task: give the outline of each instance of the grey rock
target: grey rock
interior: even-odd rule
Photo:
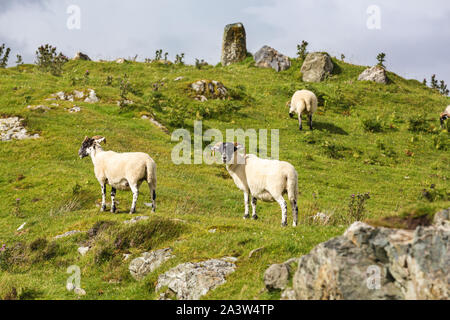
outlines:
[[[181,264],[165,273],[159,276],[156,291],[159,291],[161,288],[166,287],[175,294],[179,300],[198,300],[210,291],[226,282],[226,276],[234,272],[236,268],[236,265],[223,259],[214,259],[197,263],[187,263]]]
[[[12,117],[8,118],[0,118],[0,141],[20,140],[31,139],[35,139],[39,138],[39,134],[32,135],[28,134],[27,130],[22,124],[23,119],[16,117]]]
[[[84,100],[86,103],[95,103],[99,102],[99,100],[96,94],[95,90],[91,89],[88,89],[89,95],[88,93],[88,97]]]
[[[59,239],[71,236],[76,234],[81,233],[81,231],[75,230],[74,231],[70,231],[58,236],[54,237],[54,239]]]
[[[81,108],[79,106],[76,106],[72,107],[70,110],[69,108],[69,113],[76,113],[81,112]]]
[[[360,222],[354,224],[341,236],[330,240],[317,246],[308,254],[299,259],[299,264],[293,279],[293,289],[295,293],[295,299],[306,300],[350,300],[405,299],[410,300],[449,299],[450,267],[450,250],[449,246],[450,232],[448,221],[448,211],[444,210],[435,219],[436,224],[429,227],[419,227],[414,231],[397,229],[375,228]]]
[[[78,254],[79,252],[81,256],[85,256],[90,249],[89,247],[79,247],[77,251],[78,251]]]
[[[268,290],[280,290],[285,289],[288,283],[289,279],[289,267],[285,264],[274,264],[267,269],[264,275],[264,281],[265,285]]]
[[[165,249],[159,250],[148,253],[145,253],[140,257],[133,260],[132,261],[129,266],[129,270],[132,276],[137,280],[141,280],[148,274],[152,272],[158,268],[164,263],[168,260],[174,257],[172,254],[172,249],[169,248]]]
[[[182,76],[175,78],[174,81],[180,81],[184,79],[184,77]]]
[[[244,60],[247,56],[246,37],[246,32],[244,27],[242,23],[237,23],[233,24],[230,24],[225,27],[222,45],[222,49],[221,62],[223,66],[227,66],[233,63],[239,62]]]
[[[433,224],[436,226],[450,227],[449,225],[450,223],[450,208],[441,211],[435,214]]]
[[[81,52],[78,52],[73,59],[74,60],[80,60],[87,61],[91,61],[91,60],[88,55],[85,54]]]
[[[306,58],[302,66],[301,71],[303,75],[303,81],[308,82],[320,82],[326,79],[332,72],[334,67],[332,61],[330,57],[327,53],[321,53],[318,52],[314,53],[309,53]]]
[[[83,99],[85,94],[83,93],[85,92],[74,90],[73,92],[73,96],[77,99]]]
[[[80,288],[75,288],[74,291],[74,293],[80,296],[82,296],[86,295],[86,291],[84,289]]]
[[[147,216],[138,216],[130,220],[124,221],[124,224],[134,224],[138,222],[147,220],[150,218]]]
[[[50,110],[52,109],[44,105],[31,106],[31,105],[27,107],[29,109],[34,111],[41,110],[45,112]]]
[[[119,64],[122,64],[126,62],[127,61],[123,58],[118,58],[115,62]]]
[[[251,259],[255,257],[260,256],[261,254],[265,249],[266,248],[263,247],[255,249],[250,252],[248,257],[250,258],[248,259]]]
[[[358,78],[358,81],[370,81],[382,84],[387,84],[389,80],[387,76],[386,71],[383,67],[377,65],[372,67],[368,68],[362,72]]]
[[[228,90],[221,82],[214,80],[200,80],[191,84],[191,89],[198,95],[194,98],[199,101],[207,101],[208,96],[213,99],[220,99],[225,100],[228,96]]]
[[[266,68],[271,68],[278,72],[286,70],[291,67],[291,63],[289,57],[284,55],[280,53],[276,50],[268,46],[263,46],[254,56],[255,62],[257,67]]]

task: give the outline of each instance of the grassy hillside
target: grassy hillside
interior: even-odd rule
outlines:
[[[364,219],[378,220],[383,217],[409,214],[428,214],[450,205],[449,196],[450,143],[448,131],[439,128],[439,114],[450,101],[414,80],[406,80],[389,72],[390,85],[382,85],[355,81],[364,68],[334,60],[336,73],[322,84],[308,84],[301,82],[301,61],[293,61],[293,68],[283,72],[255,68],[250,58],[242,63],[227,67],[209,66],[199,70],[192,66],[157,64],[71,61],[65,65],[63,75],[58,77],[43,73],[30,65],[0,70],[0,116],[16,115],[25,119],[28,130],[41,136],[38,140],[0,142],[0,247],[5,243],[7,248],[0,253],[0,298],[49,299],[77,299],[75,295],[66,290],[67,268],[72,265],[81,266],[81,284],[88,294],[82,299],[156,299],[154,289],[158,275],[179,263],[231,256],[238,257],[236,272],[229,276],[227,283],[208,294],[204,299],[279,299],[279,294],[264,291],[263,274],[268,265],[306,254],[316,245],[343,232],[355,218],[350,215],[348,205],[352,194],[369,192]],[[258,203],[260,221],[243,221],[243,197],[222,165],[173,165],[170,152],[176,144],[169,136],[147,120],[141,119],[141,115],[152,115],[171,130],[182,126],[191,130],[195,119],[203,120],[204,129],[217,128],[224,133],[227,128],[280,129],[280,159],[291,162],[299,172],[299,204],[301,224],[297,229],[280,227],[281,213],[278,204]],[[102,196],[90,159],[80,160],[76,152],[86,136],[103,135],[108,139],[105,149],[121,152],[140,151],[149,153],[158,164],[158,211],[154,215],[143,203],[149,201],[148,187],[142,186],[138,207],[138,215],[149,215],[152,219],[128,227],[122,222],[130,218],[131,192],[118,192],[119,214],[100,213],[97,206]],[[311,89],[320,97],[321,105],[315,119],[315,131],[298,132],[298,122],[289,118],[285,104],[297,89]],[[140,283],[131,278],[122,254],[129,253],[135,257],[143,252],[172,246],[175,257]],[[97,104],[58,102],[59,106],[45,112],[27,110],[28,105],[50,105],[49,96],[59,91],[70,91],[94,88],[101,101]],[[189,84],[200,79],[219,80],[231,91],[232,100],[212,100],[202,103],[195,101],[188,89]],[[127,98],[135,102],[133,106],[119,107],[121,81],[127,74],[130,88]],[[84,233],[58,240],[53,237],[72,230],[88,231],[95,225],[100,228],[96,235]],[[331,222],[324,226],[311,219],[318,211],[332,215]],[[77,252],[77,248],[88,243],[94,247],[82,258]],[[69,114],[64,108],[70,108],[75,104],[83,108],[80,113]],[[249,259],[248,252],[261,247],[265,248],[259,256]],[[22,231],[15,231],[23,222],[27,223]],[[185,78],[180,81],[173,80],[180,76]],[[154,91],[155,82],[160,89]]]

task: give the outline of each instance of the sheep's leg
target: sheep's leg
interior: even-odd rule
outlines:
[[[287,226],[287,204],[283,197],[281,197],[275,200],[279,203],[279,204],[281,208],[282,212],[282,226],[285,227]]]
[[[101,212],[107,211],[106,210],[106,185],[104,182],[101,186],[102,193],[102,197]]]
[[[312,114],[308,116],[309,120],[310,131],[311,130],[313,130],[313,125],[312,124],[313,122],[312,121],[313,115]]]
[[[112,186],[111,193],[111,213],[115,213],[117,209],[116,206],[115,199],[116,193],[116,189],[113,187]]]
[[[295,200],[291,201],[291,202],[293,218],[293,226],[296,227],[297,227],[298,223],[298,207],[297,202],[298,201]]]
[[[130,212],[130,214],[132,214],[136,213],[136,206],[139,194],[139,190],[137,186],[136,186],[131,187],[131,188],[133,195],[133,201],[132,206]]]
[[[156,191],[151,184],[149,184],[150,192],[152,203],[152,212],[156,212]]]
[[[252,203],[251,201],[252,207],[252,217],[254,220],[258,220],[258,217],[256,211],[257,199],[254,197],[252,197]]]
[[[302,116],[300,113],[298,116],[299,125],[299,129],[301,132],[303,128],[302,123]]]
[[[244,192],[245,209],[245,212],[244,219],[248,219],[250,217],[249,214],[249,194],[248,192]]]

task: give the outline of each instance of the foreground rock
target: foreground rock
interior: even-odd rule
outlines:
[[[234,24],[230,24],[225,27],[223,39],[222,48],[221,62],[223,66],[227,66],[233,63],[240,62],[244,60],[247,56],[246,37],[246,32],[244,27],[242,23],[238,23]]]
[[[388,82],[386,71],[383,67],[377,65],[372,67],[365,70],[361,74],[358,79],[358,81],[370,81],[382,84],[387,84]]]
[[[0,118],[0,135],[1,141],[20,140],[31,139],[35,139],[39,138],[39,134],[30,135],[27,130],[22,124],[23,119],[21,119],[18,117],[11,117],[9,118]]]
[[[449,210],[444,210],[436,215],[434,225],[427,227],[420,226],[414,231],[397,229],[375,228],[360,222],[354,224],[341,236],[324,243],[320,244],[307,255],[302,257],[298,261],[298,267],[293,278],[293,288],[289,288],[282,296],[286,299],[315,300],[344,300],[365,299],[369,300],[380,299],[387,300],[395,299],[408,300],[449,299],[450,267],[450,252],[449,243],[450,237]]]
[[[199,101],[203,102],[208,100],[208,98],[215,99],[220,99],[225,100],[228,96],[228,90],[221,82],[213,80],[200,80],[191,84],[191,88],[196,94],[195,99]]]
[[[226,282],[226,276],[234,272],[236,267],[236,265],[227,259],[215,259],[197,263],[185,263],[178,266],[159,276],[156,291],[160,290],[161,288],[166,287],[177,296],[177,299],[182,300],[197,300],[210,291]]]
[[[302,66],[301,71],[303,75],[303,81],[308,82],[319,82],[323,81],[332,73],[333,69],[333,63],[330,57],[327,53],[321,53],[317,52],[308,54]]]
[[[280,53],[274,49],[268,46],[263,46],[254,56],[255,61],[257,67],[266,68],[271,68],[278,72],[286,70],[291,67],[291,63],[289,57],[284,55]]]
[[[135,259],[131,262],[129,266],[129,270],[132,276],[137,280],[142,280],[147,275],[155,270],[168,260],[174,257],[172,254],[172,249],[169,248],[155,251],[149,253],[145,253],[140,257]]]

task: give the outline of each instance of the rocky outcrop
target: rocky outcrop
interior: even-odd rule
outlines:
[[[80,60],[87,61],[91,61],[91,60],[88,55],[85,54],[81,52],[78,52],[73,59],[74,60]]]
[[[229,95],[228,90],[221,82],[213,80],[200,80],[191,84],[191,89],[195,92],[196,96],[193,98],[201,102],[204,102],[208,100],[208,98],[213,99],[220,99],[225,100]]]
[[[326,79],[332,72],[334,67],[331,59],[329,55],[326,53],[315,52],[317,53],[309,53],[306,58],[302,66],[301,71],[303,75],[303,81],[308,82],[320,82]]]
[[[298,267],[293,277],[293,288],[288,288],[283,295],[283,299],[318,300],[344,300],[365,299],[369,300],[380,299],[422,300],[429,299],[449,299],[450,267],[450,251],[449,244],[450,236],[449,209],[436,214],[434,225],[428,227],[420,226],[415,230],[376,228],[360,222],[355,223],[346,231],[344,235],[318,245],[309,254],[302,257],[298,260]]]
[[[31,139],[35,139],[39,138],[39,134],[30,135],[27,130],[22,123],[23,120],[18,117],[11,117],[9,118],[0,118],[0,141],[20,140]]]
[[[132,261],[129,266],[129,270],[132,276],[137,280],[141,280],[147,275],[155,270],[168,260],[174,257],[172,254],[172,249],[169,248],[165,249],[159,250],[148,253],[145,253],[140,257],[133,260]]]
[[[388,79],[386,72],[386,70],[381,66],[376,65],[363,71],[359,77],[358,76],[358,81],[370,81],[382,84],[387,84],[389,80]]]
[[[268,46],[263,46],[254,56],[255,62],[255,66],[263,68],[271,68],[278,72],[286,70],[291,67],[291,63],[289,57],[285,56],[274,49]]]
[[[95,90],[89,88],[86,92],[82,91],[75,90],[71,93],[66,93],[62,91],[51,95],[52,98],[46,100],[59,100],[72,102],[77,101],[83,101],[87,103],[96,103],[100,101],[96,94]]]
[[[218,286],[226,282],[226,276],[235,271],[236,265],[230,261],[230,259],[225,258],[223,259],[215,259],[197,263],[187,263],[181,264],[165,273],[159,276],[156,291],[160,291],[163,287],[167,287],[170,292],[174,293],[179,300],[197,300]],[[163,295],[167,295],[169,293],[163,293]]]
[[[230,24],[225,27],[223,39],[222,48],[221,62],[223,66],[227,66],[233,63],[239,62],[244,60],[247,56],[246,37],[246,32],[244,27],[242,23],[238,23],[234,24]]]

